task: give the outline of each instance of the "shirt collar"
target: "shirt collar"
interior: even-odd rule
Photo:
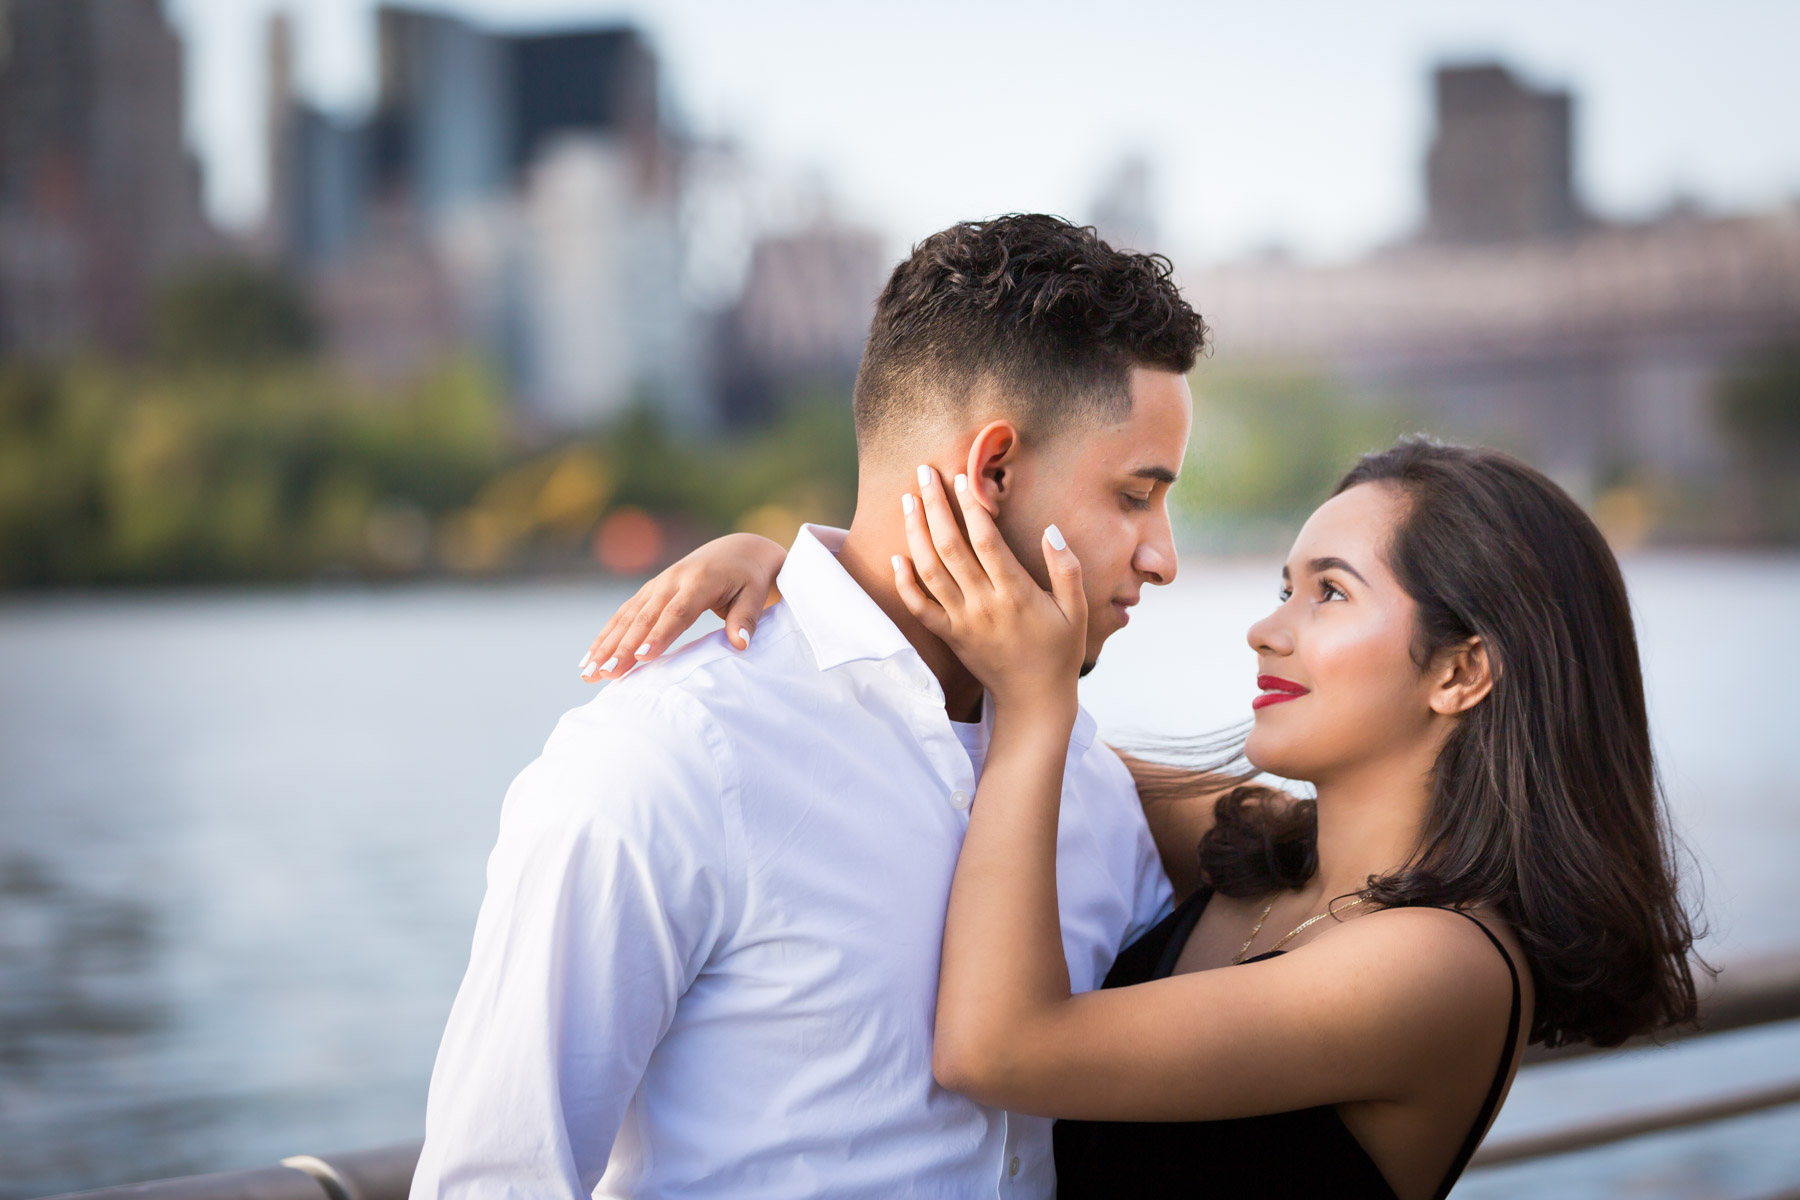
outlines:
[[[923,662],[900,630],[836,559],[848,531],[826,526],[806,524],[801,527],[777,579],[777,587],[810,644],[820,670],[829,670],[852,661],[887,659],[910,652],[923,670]],[[1077,755],[1090,747],[1098,728],[1085,707],[1079,707],[1071,742]],[[991,730],[993,701],[984,693],[982,722]]]
[[[886,659],[906,651],[916,652],[901,631],[839,563],[836,556],[848,534],[845,530],[809,524],[802,525],[777,579],[777,587],[808,640],[821,670],[828,670],[852,661]]]

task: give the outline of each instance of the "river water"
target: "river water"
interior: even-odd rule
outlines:
[[[572,670],[582,647],[625,591],[612,585],[539,584],[15,600],[0,606],[0,1197],[21,1197],[178,1174],[266,1165],[286,1154],[359,1148],[418,1137],[435,1044],[463,968],[502,793],[563,712],[589,695]],[[1671,801],[1701,867],[1714,961],[1800,946],[1800,764],[1795,755],[1800,559],[1698,555],[1644,557],[1626,564],[1639,614],[1656,733]],[[1246,716],[1253,662],[1241,631],[1274,600],[1273,561],[1188,561],[1177,585],[1151,594],[1084,686],[1086,703],[1112,737],[1186,733],[1229,725]],[[1800,1183],[1800,1109],[1466,1178],[1456,1196],[1749,1197]],[[1778,1027],[1530,1071],[1516,1086],[1495,1135],[1800,1076],[1800,1028]]]

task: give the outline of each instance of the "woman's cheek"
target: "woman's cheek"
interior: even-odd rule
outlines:
[[[1333,626],[1316,630],[1300,656],[1312,679],[1344,701],[1354,703],[1376,702],[1389,692],[1398,674],[1412,666],[1405,639],[1397,637],[1394,623],[1382,616],[1350,621],[1337,621]]]
[[[1407,630],[1386,619],[1348,623],[1315,642],[1308,664],[1322,701],[1318,713],[1320,742],[1329,745],[1334,759],[1349,760],[1385,744],[1408,727],[1406,709],[1415,691],[1417,671],[1411,659]]]

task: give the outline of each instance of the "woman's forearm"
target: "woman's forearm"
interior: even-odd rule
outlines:
[[[1009,1073],[1015,1048],[1029,1043],[1030,1018],[1070,996],[1069,978],[1062,945],[1056,883],[1056,842],[1063,776],[1075,706],[1070,704],[1009,713],[997,705],[995,727],[953,883],[946,923],[933,1065],[941,1084],[960,1090],[978,1091]]]

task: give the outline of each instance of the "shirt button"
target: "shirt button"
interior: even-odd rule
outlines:
[[[1016,1177],[1019,1173],[1021,1169],[1021,1159],[1017,1156],[1013,1156],[1010,1161],[1008,1171],[1009,1177]]]
[[[970,803],[970,799],[967,793],[962,790],[958,789],[951,794],[951,801],[955,808],[959,810],[967,810]]]

